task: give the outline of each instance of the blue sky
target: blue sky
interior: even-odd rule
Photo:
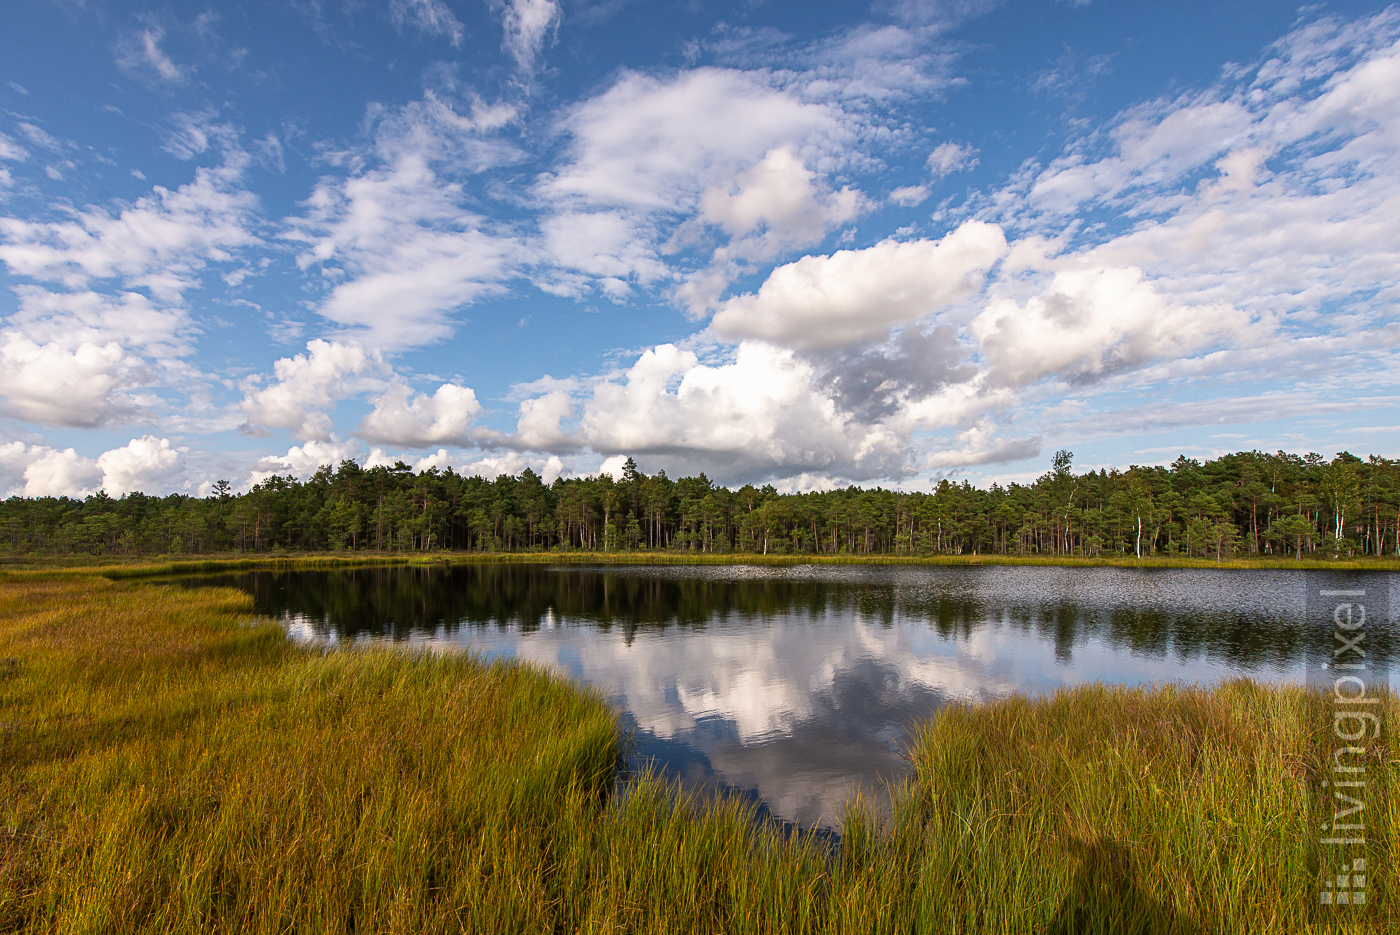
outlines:
[[[238,486],[351,458],[496,475],[530,466],[549,477],[612,470],[630,453],[645,468],[805,490],[852,482],[918,488],[949,474],[979,483],[1036,476],[1057,448],[1072,448],[1080,467],[1157,463],[1247,449],[1398,454],[1396,276],[1400,263],[1400,8],[1358,3],[879,0],[875,3],[645,3],[626,0],[288,0],[215,5],[18,0],[0,16],[0,494],[203,493],[220,477]]]

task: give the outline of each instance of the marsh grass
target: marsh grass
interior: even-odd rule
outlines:
[[[1400,571],[1400,558],[1372,557],[1325,559],[1310,558],[1298,560],[1279,557],[1232,558],[1221,560],[1155,556],[1140,559],[1128,556],[1093,557],[1057,555],[1022,556],[991,554],[939,555],[762,554],[746,553],[541,551],[489,553],[445,552],[413,559],[416,564],[466,563],[628,565],[666,566],[671,565],[750,565],[773,566],[815,565],[932,566],[1007,566],[1153,568],[1336,570]]]
[[[18,572],[47,572],[59,568],[120,578],[129,578],[244,570],[342,568],[379,565],[441,566],[446,564],[681,565],[741,565],[786,566],[800,565],[993,566],[1244,569],[1400,571],[1400,558],[1367,556],[1342,558],[1233,557],[1222,560],[1155,555],[1144,558],[1115,556],[962,554],[911,555],[704,553],[668,551],[610,551],[549,550],[525,552],[478,552],[438,551],[422,553],[356,551],[260,553],[256,558],[243,553],[214,554],[198,559],[175,559],[169,556],[132,557],[114,565],[111,556],[87,555],[51,556],[0,556],[0,567]]]
[[[1085,688],[1045,698],[949,708],[922,729],[913,750],[914,776],[885,811],[857,798],[849,805],[839,846],[763,822],[746,799],[698,799],[650,775],[617,787],[617,718],[597,693],[540,670],[459,656],[375,648],[322,652],[292,645],[234,590],[166,588],[152,583],[72,574],[0,577],[0,932],[697,932],[701,933],[900,932],[1032,933],[1397,931],[1396,871],[1388,856],[1371,871],[1372,902],[1334,929],[1315,909],[1320,869],[1313,857],[1309,783],[1326,752],[1324,697],[1237,681],[1215,690]],[[1396,827],[1395,763],[1378,749],[1368,772],[1375,833],[1390,844]]]

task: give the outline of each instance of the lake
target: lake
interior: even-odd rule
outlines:
[[[428,567],[387,566],[328,571],[255,571],[183,579],[182,583],[235,585],[253,594],[258,612],[280,620],[294,638],[336,646],[374,640],[463,650],[547,664],[598,687],[614,700],[634,736],[633,766],[649,762],[693,787],[720,787],[756,797],[774,817],[807,827],[834,827],[846,794],[856,783],[874,791],[906,774],[910,727],[952,701],[979,701],[1100,681],[1132,685],[1172,682],[1209,684],[1240,675],[1271,682],[1302,682],[1305,654],[1328,649],[1332,630],[1305,611],[1305,593],[1361,583],[1388,598],[1395,575],[1342,575],[1330,572],[967,566],[576,566],[471,564]],[[1372,660],[1389,664],[1392,624],[1387,615],[1372,633]]]

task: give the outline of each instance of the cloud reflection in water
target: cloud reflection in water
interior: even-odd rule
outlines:
[[[332,572],[256,573],[240,576],[263,612],[281,616],[297,637],[320,640],[393,639],[520,658],[561,669],[610,693],[636,731],[637,755],[696,785],[719,785],[752,792],[779,818],[810,826],[834,826],[851,784],[895,780],[909,769],[900,752],[913,725],[951,701],[973,701],[1099,681],[1120,683],[1211,682],[1241,674],[1272,680],[1294,680],[1307,632],[1301,621],[1302,573],[1040,568],[736,567],[597,569],[514,566],[469,566],[435,570],[396,568]]]

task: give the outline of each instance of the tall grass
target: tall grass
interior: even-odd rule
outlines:
[[[1310,858],[1309,773],[1320,760],[1323,699],[1300,690],[1233,683],[1216,690],[1087,688],[1046,698],[950,708],[923,728],[913,751],[915,775],[886,812],[853,800],[837,847],[760,822],[744,800],[697,800],[651,776],[617,787],[617,717],[595,692],[543,671],[463,656],[379,649],[321,652],[293,646],[236,591],[180,589],[86,575],[0,577],[0,932],[792,932],[1379,932],[1400,930],[1396,870],[1387,858],[1371,871],[1372,902],[1335,929],[1316,910],[1319,867]],[[1396,765],[1380,750],[1368,773],[1377,833],[1394,841]]]
[[[1087,933],[1092,932],[1297,932],[1333,930],[1329,920],[1344,920],[1336,931],[1400,931],[1400,907],[1394,906],[1398,870],[1387,858],[1372,876],[1369,908],[1323,914],[1316,903],[1324,869],[1316,859],[1318,824],[1310,782],[1329,751],[1327,700],[1299,688],[1279,689],[1239,680],[1212,691],[1172,687],[1152,690],[1086,687],[1036,701],[1025,699],[948,710],[919,734],[914,755],[916,777],[898,798],[889,825],[882,830],[865,809],[848,817],[843,868],[885,899],[851,903],[862,925],[878,921],[865,905],[889,905],[887,931]],[[1395,834],[1395,766],[1381,749],[1373,751],[1368,771],[1370,819],[1388,851]],[[849,887],[839,876],[835,891]]]

